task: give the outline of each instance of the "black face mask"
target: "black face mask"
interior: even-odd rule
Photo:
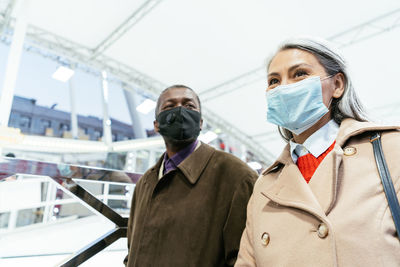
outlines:
[[[200,124],[201,116],[199,112],[192,110],[187,109],[183,107],[178,107],[163,111],[158,115],[156,119],[159,124],[159,131],[162,136],[167,137],[173,140],[180,141],[193,139],[197,138],[200,132]]]

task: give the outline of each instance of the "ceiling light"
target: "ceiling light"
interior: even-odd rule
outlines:
[[[212,131],[209,131],[204,134],[200,134],[199,138],[198,139],[203,142],[207,144],[211,142],[217,138],[218,136],[217,134]]]
[[[61,66],[53,73],[52,78],[53,78],[62,82],[66,82],[73,76],[74,72],[75,71],[71,69],[63,66]]]
[[[154,109],[155,109],[156,105],[156,102],[152,100],[148,99],[147,99],[144,101],[139,105],[136,108],[137,111],[143,114],[147,114]]]

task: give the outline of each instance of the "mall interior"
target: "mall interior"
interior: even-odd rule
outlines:
[[[154,165],[165,151],[164,139],[153,129],[156,101],[162,90],[174,84],[183,84],[192,88],[201,99],[203,126],[199,138],[202,142],[239,158],[259,173],[273,163],[285,145],[275,125],[266,121],[266,62],[280,42],[292,36],[309,35],[324,38],[337,45],[348,61],[357,92],[370,113],[379,121],[400,124],[400,90],[398,80],[400,76],[400,3],[396,0],[368,1],[335,1],[333,5],[317,0],[299,1],[197,1],[167,0],[101,1],[0,0],[0,266],[124,266],[123,260],[127,253],[126,228],[135,184],[146,171]]]

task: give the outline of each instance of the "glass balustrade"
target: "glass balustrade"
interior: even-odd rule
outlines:
[[[96,266],[89,264],[102,254],[107,253],[107,260],[113,260],[112,266],[122,266],[123,259],[127,252],[126,241],[126,230],[131,200],[135,185],[142,174],[131,173],[110,169],[84,167],[80,166],[10,158],[1,158],[0,166],[0,266],[6,266],[18,262],[23,266],[25,261],[30,266]]]

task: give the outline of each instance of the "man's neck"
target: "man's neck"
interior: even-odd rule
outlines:
[[[197,140],[195,140],[191,142],[179,144],[173,143],[171,143],[165,140],[166,150],[166,152],[168,156],[168,158],[170,158],[172,157],[180,151],[190,145],[194,142]]]

